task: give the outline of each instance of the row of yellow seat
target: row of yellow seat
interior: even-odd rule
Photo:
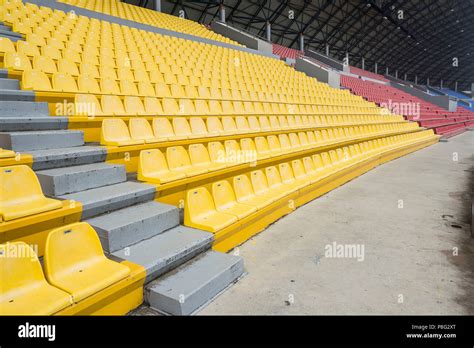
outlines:
[[[2,285],[0,289],[0,315],[48,315],[55,314],[75,304],[79,304],[94,295],[102,291],[110,291],[110,287],[126,279],[131,273],[130,268],[126,265],[107,259],[104,255],[97,233],[89,224],[83,222],[69,225],[51,231],[47,238],[44,256],[44,272],[34,250],[28,245],[23,242],[0,244],[0,266],[2,277]]]
[[[313,149],[319,146],[330,145],[342,140],[347,141],[361,140],[364,136],[387,135],[394,130],[377,130],[372,133],[357,133],[361,130],[352,127],[337,132],[315,131],[293,133],[245,138],[239,140],[212,141],[207,144],[207,149],[204,144],[190,144],[187,149],[183,146],[171,146],[166,148],[166,157],[160,149],[141,150],[137,175],[139,180],[158,184],[162,184],[181,179],[203,174],[246,163],[255,163],[259,160],[266,159],[305,150]],[[123,138],[123,145],[139,144],[139,141],[128,138]]]
[[[181,80],[190,82],[189,76],[201,77],[194,74],[196,69],[202,71],[203,76],[211,76],[210,81],[220,81],[216,87],[235,89],[237,85],[243,91],[248,91],[262,89],[263,92],[285,92],[284,94],[307,98],[315,95],[322,96],[337,100],[337,104],[345,101],[369,104],[345,91],[332,90],[327,86],[288,67],[284,63],[274,59],[244,52],[161,35],[95,20],[94,22],[115,29],[110,29],[120,42],[127,42],[127,52],[118,46],[113,46],[114,52],[105,42],[114,42],[113,40],[106,40],[101,48],[105,54],[102,60],[103,64],[111,64],[115,59],[106,59],[108,53],[113,53],[120,56],[119,63],[128,64],[136,70],[138,68],[145,72],[156,67],[157,71],[161,68],[155,59],[163,54],[156,51],[161,43],[168,40],[176,43],[176,47],[164,47],[163,50],[180,58],[169,60],[162,73],[171,72],[166,78],[171,82]],[[83,20],[84,16],[72,16],[64,14],[57,26],[52,29],[41,30],[37,27],[38,33],[27,35],[27,42],[39,46],[46,43],[49,49],[40,49],[40,53],[44,56],[48,54],[65,59],[79,60],[88,47],[90,43],[98,40],[87,40],[87,45],[84,37],[74,36],[75,24]],[[95,56],[97,47],[92,46],[90,60],[99,59]],[[56,30],[65,27],[63,35],[55,34]],[[226,67],[227,73],[223,75],[219,67]],[[68,49],[68,56],[57,50]],[[194,69],[193,75],[189,75],[189,69]],[[54,73],[54,68],[52,64],[48,64]],[[208,81],[206,77],[201,83]],[[62,65],[70,65],[63,62]],[[186,77],[177,77],[182,75]]]
[[[171,119],[159,117],[153,119],[152,126],[145,118],[133,118],[129,120],[129,126],[120,118],[105,119],[102,123],[101,134],[101,145],[112,146],[122,146],[169,141],[236,135],[242,135],[252,133],[287,131],[294,131],[300,129],[310,129],[316,126],[315,123],[311,123],[307,116],[304,123],[302,117],[284,116],[273,116],[269,119],[265,116],[258,117],[254,116],[247,117],[243,116],[225,116],[220,119],[219,117],[209,117],[205,120],[200,117],[175,117]],[[332,128],[308,131],[308,137],[307,142],[312,145],[316,145],[321,142],[343,138],[373,134],[392,131],[407,131],[419,129],[417,123],[399,122],[383,124],[360,125],[349,127]]]
[[[185,225],[213,232],[217,232],[257,212],[272,203],[319,181],[326,177],[365,159],[379,154],[392,148],[401,146],[433,136],[431,131],[400,135],[365,142],[317,154],[288,162],[281,163],[216,182],[211,185],[211,192],[205,187],[199,187],[187,190],[184,209],[184,221]]]
[[[130,96],[124,96],[123,99],[114,93],[114,95],[102,95],[99,100],[95,94],[76,94],[74,101],[75,108],[74,114],[78,116],[94,116],[153,115],[179,115],[183,116],[196,115],[276,115],[289,115],[314,116],[325,115],[329,116],[350,115],[361,115],[369,117],[375,116],[370,120],[376,120],[382,122],[389,122],[393,120],[401,120],[403,116],[395,115],[385,115],[379,108],[323,105],[298,104],[259,102],[247,102],[218,100],[162,98]],[[40,74],[33,77],[38,78],[36,82],[30,84],[28,78],[24,80],[22,84],[24,88],[37,90],[33,86],[49,86],[47,81]],[[116,91],[117,87],[109,80],[108,91]],[[127,81],[125,87],[134,88]],[[145,88],[146,84],[139,84]]]
[[[145,24],[184,33],[217,41],[238,45],[238,43],[214,32],[208,29],[202,25],[196,22],[188,20],[183,17],[178,17],[155,11],[113,0],[104,1],[88,0],[60,0],[63,2],[75,6],[115,16]]]

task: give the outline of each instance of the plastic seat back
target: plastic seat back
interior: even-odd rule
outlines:
[[[179,168],[187,167],[191,166],[191,162],[188,154],[186,150],[183,146],[176,146],[172,147],[168,147],[167,149],[166,156],[168,165],[171,171],[172,169]]]
[[[103,113],[107,115],[118,115],[122,116],[126,114],[123,104],[120,98],[116,95],[103,95],[101,98],[101,105]]]
[[[154,135],[150,124],[146,119],[142,118],[131,118],[129,121],[129,129],[131,138],[135,140],[145,140],[153,139]]]
[[[124,99],[125,113],[129,115],[145,115],[145,109],[143,104],[140,98],[136,96],[125,96]]]
[[[155,137],[160,138],[165,138],[174,137],[175,135],[173,128],[170,122],[167,118],[160,117],[158,118],[154,118],[153,120],[153,124],[152,124]]]

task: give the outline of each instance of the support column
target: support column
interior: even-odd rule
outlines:
[[[326,44],[326,56],[330,57],[329,56],[330,52],[330,48],[328,44]]]
[[[404,80],[407,81],[407,75],[405,72],[404,76]]]
[[[428,87],[430,85],[429,78],[428,76],[427,81],[426,85],[427,84]]]
[[[377,62],[375,62],[374,71],[377,75],[378,72],[378,66]]]
[[[349,63],[349,54],[350,53],[346,52],[345,62],[347,66],[351,65]]]
[[[154,0],[154,7],[155,11],[160,12],[161,12],[161,0]]]
[[[301,32],[299,37],[300,41],[299,43],[300,43],[299,47],[301,51],[304,51],[304,34],[302,33]]]
[[[398,70],[396,70],[395,73],[395,78],[399,79],[398,78]]]
[[[219,7],[219,18],[222,23],[225,23],[226,16],[225,13],[225,7],[222,3]]]
[[[443,88],[443,80],[440,80],[440,88]]]
[[[362,69],[365,70],[365,60],[362,56]]]
[[[266,23],[266,38],[268,42],[271,42],[271,24],[268,20]]]
[[[415,82],[414,80],[415,84],[418,84],[418,78],[416,74],[415,76]]]
[[[389,69],[390,68],[386,67],[386,75],[389,75]]]
[[[457,93],[458,89],[458,81],[455,81],[455,90]]]

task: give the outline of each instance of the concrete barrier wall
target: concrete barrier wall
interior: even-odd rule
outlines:
[[[327,70],[323,68],[318,66],[312,62],[306,59],[302,58],[297,58],[296,61],[295,70],[303,72],[309,76],[314,77],[321,82],[328,83],[331,87],[339,89],[340,87],[340,74],[333,70]]]
[[[345,67],[343,63],[327,56],[311,50],[306,50],[304,55],[315,59],[336,69],[342,71],[347,71],[343,69]]]
[[[415,96],[430,103],[434,104],[446,110],[451,112],[456,111],[457,107],[457,103],[455,100],[451,99],[447,96],[433,96],[429,95],[421,90],[405,85],[400,84],[395,82],[390,82],[390,86],[398,89]]]
[[[219,21],[214,21],[211,23],[211,27],[214,31],[239,43],[246,46],[248,48],[259,51],[261,54],[272,57],[277,58],[277,56],[273,55],[273,51],[272,44],[264,40],[262,40],[250,34],[226,24]]]

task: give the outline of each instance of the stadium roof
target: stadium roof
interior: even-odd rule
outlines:
[[[350,64],[360,67],[364,56],[366,69],[374,71],[374,62],[378,62],[378,72],[384,72],[387,66],[391,75],[398,69],[398,76],[402,78],[406,72],[409,80],[413,81],[416,73],[419,83],[425,83],[428,76],[432,85],[438,84],[442,78],[444,85],[453,86],[456,79],[460,88],[469,89],[474,79],[474,0],[293,0],[289,1],[273,0],[232,0],[218,1],[214,0],[176,1],[162,0],[162,11],[178,15],[180,10],[184,11],[186,18],[208,24],[219,17],[219,5],[224,4],[226,11],[226,23],[260,36],[264,36],[267,21],[271,23],[273,42],[293,48],[298,48],[298,35],[304,33],[306,49],[312,49],[324,53],[328,44],[330,49],[330,55],[341,60],[349,51]],[[129,0],[128,2],[150,7],[153,0]],[[458,65],[454,66],[456,58]]]

